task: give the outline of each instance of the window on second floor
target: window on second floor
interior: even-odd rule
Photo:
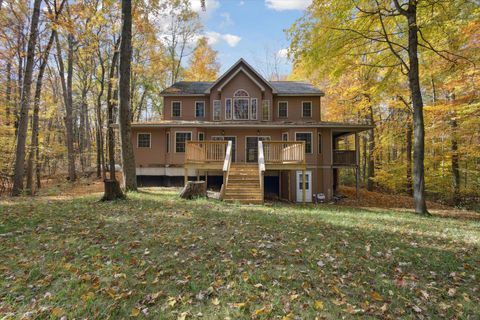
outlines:
[[[213,120],[216,121],[220,121],[221,119],[221,101],[219,100],[214,100],[213,103]]]
[[[151,134],[149,133],[138,133],[137,138],[137,147],[140,148],[150,148],[151,146]]]
[[[248,120],[249,118],[249,110],[250,100],[248,92],[242,89],[238,89],[234,94],[233,103],[233,119],[236,120]]]
[[[269,121],[271,118],[270,101],[271,100],[263,100],[262,103],[262,120],[264,120]]]
[[[172,117],[181,117],[181,102],[179,101],[173,101],[172,104]]]
[[[305,153],[312,153],[312,133],[310,132],[298,132],[296,133],[295,134],[295,140],[298,141],[305,141]]]
[[[302,117],[312,117],[312,102],[310,101],[306,101],[302,102]]]
[[[288,102],[286,101],[282,101],[278,102],[278,117],[281,118],[287,118],[288,116]]]
[[[176,132],[175,141],[175,152],[180,153],[184,153],[186,149],[186,141],[190,141],[192,136],[191,132]]]
[[[225,101],[225,119],[227,120],[231,120],[232,118],[232,100],[231,98],[227,98]]]
[[[322,135],[320,132],[318,135],[318,153],[322,153]]]
[[[196,103],[195,101],[195,117],[197,118],[201,118],[205,117],[205,102],[201,101],[197,101]]]

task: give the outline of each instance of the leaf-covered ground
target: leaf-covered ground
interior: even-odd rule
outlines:
[[[423,218],[407,213],[374,211],[325,205],[304,207],[291,205],[244,206],[211,200],[184,201],[177,198],[175,189],[144,189],[138,193],[129,194],[129,200],[110,203],[97,202],[101,194],[92,194],[76,197],[46,197],[0,200],[0,318],[87,318],[222,319],[239,319],[438,318],[478,319],[480,312],[480,223],[476,221],[435,217]]]

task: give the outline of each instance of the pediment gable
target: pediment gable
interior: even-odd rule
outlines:
[[[248,77],[263,93],[267,90],[271,90],[273,94],[276,93],[276,89],[265,79],[251,66],[245,61],[245,60],[241,59],[228,70],[213,83],[204,93],[209,94],[213,91],[211,90],[221,92],[223,88],[239,74],[242,73]]]

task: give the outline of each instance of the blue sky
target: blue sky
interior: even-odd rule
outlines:
[[[310,4],[312,0],[206,0],[207,12],[202,12],[199,8],[200,0],[191,0],[193,8],[200,14],[204,26],[204,33],[212,47],[218,51],[218,57],[221,64],[221,72],[225,71],[240,58],[244,58],[260,72],[266,76],[272,70],[272,62],[274,55],[278,55],[280,74],[288,74],[291,69],[291,64],[284,56],[289,43],[284,30],[289,28],[295,20],[302,16],[306,7]]]

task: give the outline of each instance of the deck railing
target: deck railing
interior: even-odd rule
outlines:
[[[186,141],[186,148],[185,161],[188,163],[218,162],[224,162],[226,154],[226,149],[228,141]]]
[[[349,166],[356,165],[356,151],[354,150],[333,150],[333,164],[336,165],[345,166]]]
[[[305,163],[305,141],[263,141],[263,149],[265,157],[265,164],[286,164]]]

